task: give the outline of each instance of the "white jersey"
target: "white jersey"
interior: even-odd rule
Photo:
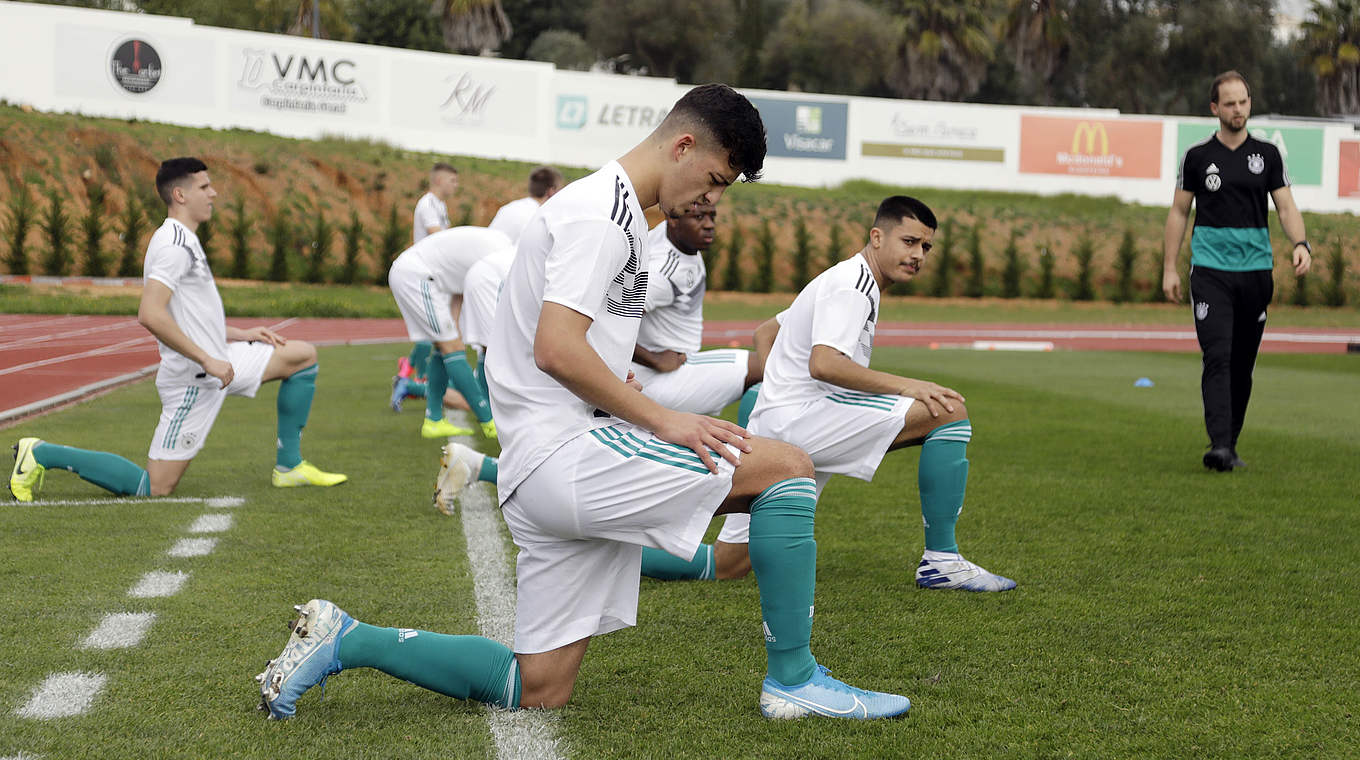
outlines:
[[[514,261],[505,280],[487,355],[487,378],[502,448],[498,484],[498,497],[503,504],[526,477],[565,442],[589,430],[618,422],[578,397],[536,366],[534,355],[535,330],[545,301],[563,305],[593,320],[586,334],[590,345],[620,381],[625,380],[635,345],[647,287],[646,256],[646,221],[629,177],[617,162],[610,162],[597,172],[572,183],[545,202],[521,236]]]
[[[845,393],[846,389],[814,379],[810,376],[809,363],[814,345],[826,345],[841,352],[863,367],[869,367],[880,301],[879,289],[863,254],[856,255],[828,269],[811,281],[798,295],[791,306],[778,316],[780,329],[766,362],[762,387],[753,416],[761,409],[803,404],[835,394]]]
[[[513,244],[507,236],[497,231],[475,226],[460,226],[434,233],[404,251],[393,263],[393,268],[416,270],[434,280],[439,291],[449,294],[461,294],[464,289],[464,281],[470,269],[479,260],[495,251],[513,249]]]
[[[431,192],[427,192],[417,202],[414,212],[413,235],[413,243],[419,242],[432,233],[428,232],[428,227],[436,227],[440,230],[448,229],[450,225],[446,204]]]
[[[701,253],[685,254],[668,239],[664,220],[650,231],[648,246],[648,288],[644,315],[640,324],[637,344],[650,351],[669,350],[689,354],[699,351],[702,343],[703,321],[703,301],[706,290],[706,269]]]
[[[191,341],[213,358],[227,360],[228,354],[223,305],[205,254],[196,235],[181,223],[168,217],[150,239],[144,263],[144,279],[161,282],[173,291],[167,308],[175,323]],[[158,340],[161,360],[156,381],[162,384],[187,383],[204,370],[199,364]]]
[[[506,234],[513,240],[517,241],[526,225],[540,207],[540,203],[532,197],[526,197],[508,203],[500,207],[488,226],[492,229],[498,230]]]
[[[465,343],[485,347],[489,342],[496,309],[504,281],[516,253],[512,247],[493,251],[471,267],[464,282],[464,302],[460,313],[459,330]]]

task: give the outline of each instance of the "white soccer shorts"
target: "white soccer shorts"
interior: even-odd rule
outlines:
[[[158,377],[157,390],[163,406],[148,454],[150,460],[181,461],[193,459],[203,446],[225,399],[229,395],[253,398],[261,385],[264,373],[275,347],[265,342],[229,341],[227,361],[233,366],[234,378],[226,388],[222,388],[219,379],[209,376],[194,379],[191,383],[162,384]]]
[[[588,637],[635,625],[640,577],[641,547],[652,547],[687,559],[695,553],[714,513],[730,491],[734,466],[715,454],[719,473],[709,473],[693,451],[657,440],[647,431],[631,424],[621,423],[580,434],[555,451],[518,486],[503,505],[503,516],[519,550],[517,561],[517,614],[514,650],[518,653],[542,653]]]
[[[451,311],[452,294],[441,289],[433,278],[419,267],[398,261],[389,272],[389,285],[405,323],[410,341],[440,342],[457,340],[460,336]]]
[[[719,415],[725,407],[741,398],[747,373],[749,351],[739,349],[719,349],[699,352],[688,355],[687,361],[674,371],[662,373],[634,363],[631,367],[646,396],[669,409],[698,414]]]
[[[494,318],[499,298],[501,281],[496,278],[497,273],[492,267],[484,266],[472,271],[464,283],[464,301],[460,313],[458,326],[465,343],[484,347],[488,345],[494,322]]]

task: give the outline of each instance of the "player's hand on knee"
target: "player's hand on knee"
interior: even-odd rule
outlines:
[[[224,360],[210,357],[204,362],[203,367],[206,373],[218,379],[222,384],[221,388],[226,388],[234,380],[234,369],[230,363]]]
[[[953,413],[954,409],[953,401],[964,402],[964,397],[955,390],[927,381],[909,379],[907,385],[898,395],[913,398],[922,402],[933,417],[938,417],[942,412]]]
[[[625,383],[631,388],[639,392],[642,392],[643,388],[642,384],[636,378],[635,374],[631,370],[628,371]]]
[[[717,466],[709,451],[716,451],[735,466],[740,464],[739,456],[728,448],[728,444],[743,452],[751,452],[751,446],[745,439],[750,436],[745,429],[731,422],[696,414],[672,412],[654,432],[657,437],[667,442],[687,447],[695,452],[710,472],[717,472]]]
[[[262,326],[257,326],[244,331],[247,340],[254,342],[263,342],[275,347],[281,347],[287,343],[287,339],[281,335],[266,327]]]

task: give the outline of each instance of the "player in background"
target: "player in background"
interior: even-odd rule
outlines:
[[[226,325],[222,301],[195,230],[211,218],[215,193],[206,166],[197,158],[166,159],[155,176],[157,192],[167,205],[167,218],[150,239],[144,263],[144,284],[137,320],[158,340],[160,360],[155,383],[163,408],[151,444],[145,470],[120,455],[62,446],[31,437],[19,440],[9,488],[18,501],[30,501],[39,494],[47,469],[64,469],[116,495],[161,496],[170,495],[205,442],[226,395],[254,397],[262,383],[279,379],[276,464],[270,476],[276,487],[334,485],[346,481],[346,475],[323,472],[301,458],[300,439],[311,409],[318,369],[316,348],[302,340],[289,340],[265,327],[242,329]]]
[[[718,210],[712,205],[702,204],[676,217],[669,217],[652,229],[649,240],[647,296],[631,367],[645,394],[668,409],[715,416],[730,404],[742,399],[742,409],[748,414],[755,400],[762,367],[755,353],[740,349],[701,350],[703,327],[703,306],[707,275],[703,254],[713,243]],[[652,547],[643,549],[641,572],[645,576],[668,580],[743,577],[750,569],[744,542],[733,552],[721,538],[717,546],[704,544],[688,562]],[[740,415],[736,423],[744,428],[747,419]]]
[[[972,429],[962,395],[932,382],[889,374],[869,368],[882,291],[893,284],[913,280],[922,269],[938,224],[932,211],[918,199],[894,195],[881,202],[866,244],[859,253],[827,270],[806,286],[787,310],[763,325],[756,333],[757,353],[766,355],[763,383],[749,421],[751,432],[795,444],[809,453],[815,468],[818,495],[834,473],[871,481],[888,451],[920,445],[918,476],[920,508],[925,528],[925,551],[914,575],[918,587],[998,592],[1013,589],[1016,582],[985,570],[960,555],[954,529],[963,505],[969,465],[965,455]],[[740,567],[731,550],[743,547],[743,515],[730,515],[718,540],[729,567]]]
[[[1295,274],[1301,276],[1311,269],[1311,247],[1306,239],[1304,220],[1293,199],[1284,162],[1276,145],[1251,137],[1246,128],[1252,103],[1247,82],[1237,71],[1228,71],[1215,78],[1210,91],[1210,109],[1220,120],[1219,130],[1203,141],[1190,147],[1183,156],[1165,229],[1163,288],[1168,301],[1183,301],[1177,261],[1192,203],[1197,208],[1191,240],[1190,294],[1197,336],[1203,353],[1201,391],[1209,448],[1202,460],[1205,467],[1222,472],[1245,466],[1236,450],[1252,388],[1252,376],[1273,292],[1273,253],[1269,237],[1267,195],[1273,201],[1288,241]]]
[[[429,173],[427,192],[418,199],[413,212],[413,244],[418,243],[428,236],[451,227],[447,206],[447,201],[455,195],[459,185],[459,176],[456,168],[444,162],[437,162]],[[426,377],[428,368],[428,361],[432,348],[430,342],[418,341],[413,347],[405,362],[399,363],[398,374],[394,379],[393,388],[389,403],[394,411],[400,411],[403,399],[407,396],[418,377]]]
[[[524,232],[506,282],[488,354],[488,379],[497,414],[502,421],[503,466],[497,486],[505,520],[518,547],[515,651],[480,636],[453,636],[366,625],[325,600],[308,601],[283,653],[260,674],[262,707],[279,719],[294,714],[297,697],[331,674],[347,668],[371,667],[444,694],[507,707],[558,707],[568,703],[590,638],[636,624],[641,545],[691,556],[715,511],[751,511],[751,558],[759,584],[768,670],[760,695],[760,711],[771,719],[819,715],[861,719],[902,715],[911,706],[905,697],[858,690],[830,677],[810,653],[816,554],[814,535],[815,493],[808,457],[791,445],[747,435],[733,423],[665,409],[643,395],[627,376],[647,281],[645,206],[674,217],[698,203],[713,204],[738,177],[755,180],[766,153],[764,127],[750,101],[724,85],[704,85],[685,94],[652,133],[626,155],[563,189],[541,209]]]
[[[496,438],[496,429],[487,398],[474,376],[457,329],[466,276],[475,263],[492,252],[513,248],[510,239],[501,232],[474,226],[459,226],[430,235],[398,256],[389,272],[388,282],[412,340],[430,342],[434,347],[427,374],[426,413],[421,429],[422,437],[437,438],[472,434],[471,430],[459,428],[444,418],[444,390],[451,384],[467,400],[486,438]]]
[[[556,168],[549,166],[539,166],[531,172],[528,182],[528,196],[508,203],[500,207],[488,226],[492,229],[499,230],[517,242],[522,230],[543,203],[561,188],[564,183],[563,175]]]

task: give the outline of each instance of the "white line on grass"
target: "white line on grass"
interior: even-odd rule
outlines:
[[[4,758],[0,758],[0,760],[39,760],[43,757],[42,755],[28,754],[21,752],[17,755],[5,756]]]
[[[200,516],[189,528],[188,532],[197,534],[204,533],[219,533],[230,529],[233,521],[232,515],[228,514],[213,513]]]
[[[14,502],[10,507],[86,506],[96,506],[142,504],[203,504],[211,508],[235,507],[244,503],[244,499],[237,497],[216,497],[212,498],[194,497],[122,497],[112,498],[57,500],[37,500],[30,502]]]
[[[210,508],[232,508],[240,506],[245,503],[245,499],[238,497],[219,497],[215,498],[210,498],[205,501],[206,506]]]
[[[459,501],[469,561],[472,570],[479,626],[483,635],[507,644],[512,644],[515,615],[516,588],[507,567],[507,554],[499,527],[500,518],[488,484],[476,483],[466,489]],[[489,708],[489,721],[499,758],[541,758],[548,760],[563,757],[557,745],[557,718],[548,712],[536,710],[507,711]]]
[[[15,713],[21,717],[35,719],[48,719],[78,715],[86,711],[105,684],[106,678],[103,674],[78,672],[52,674],[37,688],[28,702]]]
[[[177,593],[189,577],[188,573],[177,571],[173,572],[153,571],[143,576],[135,587],[129,590],[128,596],[136,598],[155,598],[172,596]]]
[[[83,649],[115,649],[136,647],[141,641],[156,618],[154,613],[113,613],[105,616],[97,627],[79,646]]]
[[[217,542],[217,538],[186,538],[178,541],[167,553],[170,557],[194,557],[207,555],[214,550]]]

